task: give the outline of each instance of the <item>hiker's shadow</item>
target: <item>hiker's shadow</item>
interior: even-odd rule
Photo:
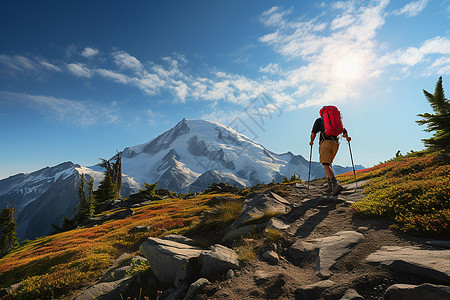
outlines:
[[[306,212],[311,209],[317,209],[318,211],[305,219],[303,223],[299,226],[295,232],[294,236],[299,237],[305,237],[309,236],[316,227],[328,216],[330,211],[334,210],[341,201],[336,197],[330,197],[318,196],[310,200],[305,201],[299,206],[291,210],[291,212],[285,217],[292,222],[300,218],[305,217]]]

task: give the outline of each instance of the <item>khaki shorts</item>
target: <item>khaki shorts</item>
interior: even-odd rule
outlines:
[[[320,163],[323,164],[332,164],[333,161],[338,151],[339,145],[338,143],[332,140],[325,140],[319,145],[319,149]]]

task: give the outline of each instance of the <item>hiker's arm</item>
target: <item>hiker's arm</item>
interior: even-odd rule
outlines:
[[[343,136],[344,139],[345,137],[348,142],[351,141],[351,137],[348,136],[348,133],[346,129],[344,129]]]
[[[316,133],[311,133],[310,139],[310,143],[308,143],[312,146],[314,142],[316,135]]]

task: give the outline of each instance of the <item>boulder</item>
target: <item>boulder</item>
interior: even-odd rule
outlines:
[[[226,274],[226,279],[228,280],[232,279],[235,275],[235,272],[231,269],[229,269]]]
[[[275,265],[279,263],[279,257],[277,253],[275,251],[271,250],[266,250],[262,255],[263,260],[269,263],[270,264]]]
[[[426,244],[432,246],[439,247],[443,248],[450,249],[450,241],[444,240],[430,240],[432,241],[427,241]]]
[[[83,292],[75,297],[74,300],[81,300],[102,299],[106,300],[109,299],[120,299],[120,295],[133,280],[131,276],[112,282],[103,282],[93,285]]]
[[[269,273],[267,273],[261,270],[257,270],[254,274],[253,276],[254,282],[255,280],[256,285],[261,285],[268,281],[270,278],[274,276],[273,274]]]
[[[425,299],[442,300],[446,300],[450,299],[450,286],[435,285],[426,283],[421,285],[397,284],[393,285],[389,287],[385,294],[385,300],[421,300]]]
[[[210,280],[216,279],[221,275],[225,273],[230,269],[240,269],[238,258],[236,252],[222,245],[217,244],[213,246],[212,245],[211,250],[201,252],[200,261],[202,265],[200,271],[200,275]]]
[[[178,288],[184,280],[192,277],[198,267],[198,259],[203,250],[197,247],[163,239],[149,237],[145,242],[141,244],[140,249],[141,253],[147,258],[153,272],[159,281],[165,284],[170,285],[174,284]]]
[[[403,247],[399,246],[386,246],[375,252],[369,255],[366,259],[369,263],[386,265],[391,269],[401,272],[411,274],[425,278],[433,283],[438,283],[448,285],[450,285],[450,250],[440,249],[425,249],[414,246],[407,246]]]
[[[174,234],[171,234],[164,236],[163,239],[172,241],[188,245],[193,246],[198,246],[198,243],[195,241],[191,239],[181,235]]]
[[[340,300],[364,300],[364,298],[360,295],[359,295],[357,291],[353,289],[348,289],[344,295]]]
[[[266,228],[269,229],[285,230],[289,228],[290,226],[290,225],[285,223],[281,220],[277,218],[273,217],[275,218],[271,218],[267,224]]]
[[[289,202],[280,196],[274,193],[270,192],[266,194],[258,194],[249,199],[246,200],[244,204],[243,211],[239,218],[233,223],[231,227],[233,230],[253,220],[258,219],[266,215],[278,215],[285,214],[290,211],[290,206]]]
[[[303,299],[307,300],[312,299],[319,299],[322,292],[326,290],[326,289],[334,286],[335,284],[333,281],[329,280],[323,280],[323,281],[303,287],[300,288],[295,291],[295,299]]]
[[[148,232],[149,230],[149,226],[141,226],[141,225],[130,229],[129,232],[130,233],[137,233]]]
[[[198,291],[198,290],[207,285],[210,283],[206,278],[201,278],[191,284],[187,293],[183,300],[188,300],[192,298]]]
[[[364,239],[364,235],[355,231],[342,231],[330,236],[322,238],[306,241],[299,239],[293,244],[289,250],[290,255],[293,260],[301,263],[303,260],[312,260],[316,259],[317,276],[323,279],[329,278],[331,274],[329,269],[337,262],[335,261],[349,252],[353,246],[360,242]]]
[[[266,227],[267,223],[263,223],[261,224],[256,224],[246,225],[233,230],[227,232],[222,239],[222,242],[227,242],[239,237],[243,236],[243,235],[255,233],[257,231]]]

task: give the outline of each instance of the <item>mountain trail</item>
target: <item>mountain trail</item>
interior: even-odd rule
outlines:
[[[279,259],[277,264],[269,263],[263,258],[264,246],[255,241],[257,258],[249,262],[230,279],[207,286],[196,299],[341,299],[346,292],[352,293],[356,291],[363,298],[348,298],[351,299],[383,299],[387,288],[396,283],[419,284],[430,281],[410,272],[406,273],[377,264],[369,264],[365,258],[386,246],[407,247],[424,245],[426,241],[390,229],[390,221],[378,219],[353,219],[350,204],[363,199],[362,186],[367,182],[358,182],[356,191],[354,184],[346,185],[342,194],[336,197],[327,196],[323,192],[325,185],[325,180],[315,180],[310,183],[309,190],[306,184],[281,185],[276,192],[290,203],[292,208],[290,212],[278,218],[290,226],[284,231],[285,239],[275,246]]]

